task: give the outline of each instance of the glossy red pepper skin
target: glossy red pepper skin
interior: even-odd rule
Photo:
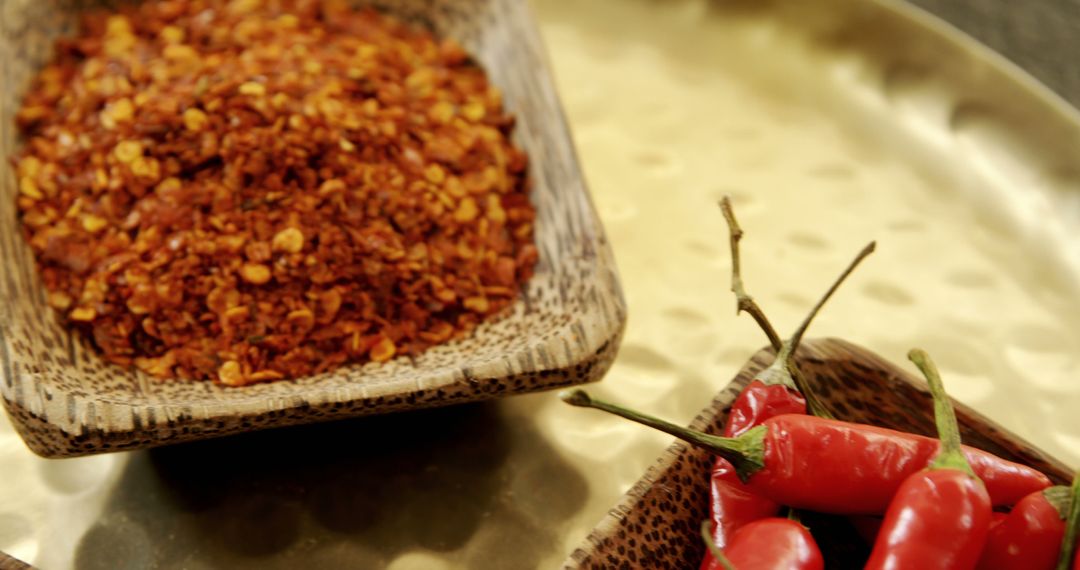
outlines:
[[[725,548],[733,534],[740,528],[751,522],[774,515],[779,511],[780,505],[755,493],[740,481],[733,466],[723,458],[718,458],[713,469],[711,479],[711,497],[710,514],[713,525],[713,538],[718,547]],[[707,551],[706,558],[711,558]]]
[[[907,478],[897,492],[888,510],[865,570],[971,570],[975,568],[986,541],[991,517],[990,499],[985,487],[978,479],[959,469],[929,469],[914,474]]]
[[[1064,537],[1066,524],[1063,516],[1055,506],[1048,501],[1042,490],[1029,495],[1017,503],[1009,514],[998,524],[990,529],[984,550],[977,566],[978,570],[1053,570],[1056,566],[1062,541]]]
[[[724,437],[735,437],[773,417],[786,414],[807,414],[806,400],[802,395],[783,385],[777,384],[766,384],[758,379],[753,379],[742,391],[731,406],[723,433]]]
[[[907,477],[927,467],[940,448],[938,440],[888,429],[802,415],[787,414],[764,421],[764,466],[747,478],[748,488],[782,505],[834,514],[880,514],[888,508],[891,500]],[[1011,505],[1030,493],[1049,487],[1052,483],[1045,475],[1026,466],[1004,460],[981,450],[963,447],[964,454],[977,476],[985,483],[993,505]]]
[[[732,566],[738,570],[824,570],[824,561],[820,551],[809,532],[797,522],[783,518],[770,517],[749,523],[734,533],[731,543],[724,551]],[[722,565],[714,561],[710,567],[703,566],[702,570],[724,570]]]
[[[723,548],[728,544],[733,533],[750,522],[775,515],[779,509],[780,505],[749,490],[738,477],[732,465],[725,459],[717,457],[711,475],[711,492],[710,517],[713,523],[713,538],[718,548]],[[765,383],[755,378],[742,390],[729,410],[723,433],[724,437],[734,437],[778,414],[806,414],[806,402],[802,395],[782,385]],[[700,568],[704,570],[715,564],[711,554],[707,551]]]

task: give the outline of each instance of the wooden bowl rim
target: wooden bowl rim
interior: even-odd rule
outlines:
[[[564,562],[563,568],[572,569],[581,568],[600,546],[627,531],[619,526],[626,516],[635,510],[657,483],[694,446],[675,440],[603,517]],[[859,364],[887,373],[887,382],[902,383],[920,393],[929,401],[930,395],[926,382],[909,371],[865,348],[840,338],[826,337],[805,340],[796,355],[797,362],[828,361],[830,350],[839,349],[859,358]],[[1064,463],[970,407],[951,398],[952,402],[962,426],[969,425],[994,435],[995,440],[1006,441],[1019,448],[1029,450],[1042,465],[1041,470],[1057,484],[1068,484],[1074,471]],[[757,372],[765,368],[773,359],[775,352],[770,346],[757,351],[741,368],[736,375],[692,421],[688,427],[716,434],[714,426],[722,420],[741,391]]]

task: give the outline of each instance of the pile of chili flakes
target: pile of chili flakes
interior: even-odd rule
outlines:
[[[339,2],[307,0],[153,0],[120,12],[87,14],[78,37],[58,41],[56,59],[36,77],[16,118],[27,143],[17,160],[18,204],[25,235],[37,258],[50,305],[90,338],[107,360],[164,378],[211,379],[232,386],[328,371],[346,362],[383,361],[458,337],[510,304],[537,260],[524,154],[509,141],[514,120],[503,111],[500,93],[458,45],[371,11],[353,11]]]

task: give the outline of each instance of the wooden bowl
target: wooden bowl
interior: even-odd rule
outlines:
[[[700,524],[709,517],[709,475],[715,456],[704,450],[679,442],[672,444],[652,468],[633,486],[565,562],[565,569],[629,568],[672,569],[697,568],[705,552],[700,535]],[[800,367],[830,410],[840,419],[860,422],[926,435],[935,434],[930,396],[924,380],[863,348],[839,339],[806,341],[797,356]],[[1040,470],[1060,485],[1072,479],[1071,469],[975,411],[954,401],[964,443]],[[736,376],[694,420],[690,427],[719,435],[731,404],[750,379],[772,361],[772,349],[757,352]],[[850,557],[852,563],[840,563],[836,567],[862,567],[858,560],[857,546],[855,537],[841,535],[852,530],[844,517],[822,517],[809,523],[822,549],[838,558]]]
[[[536,240],[540,255],[535,275],[506,317],[480,327],[472,337],[427,351],[415,359],[401,358],[385,364],[355,365],[317,376],[230,389],[207,382],[164,382],[103,362],[91,349],[57,323],[36,274],[32,254],[20,236],[14,205],[16,183],[8,159],[19,143],[12,119],[31,75],[48,60],[55,37],[73,31],[76,10],[107,3],[82,0],[5,0],[0,41],[4,89],[0,114],[0,254],[0,394],[18,432],[33,451],[45,457],[66,457],[155,446],[272,427],[480,400],[598,380],[610,366],[622,335],[626,311],[612,254],[590,200],[548,68],[544,50],[526,4],[517,0],[415,0],[363,2],[462,42],[504,94],[505,107],[517,117],[516,141],[529,154],[534,203],[537,209]]]
[[[0,570],[26,570],[32,568],[31,566],[0,551]]]

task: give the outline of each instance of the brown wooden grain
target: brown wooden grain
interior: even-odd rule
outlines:
[[[574,551],[563,567],[569,569],[630,568],[697,568],[705,550],[699,532],[701,521],[708,519],[709,475],[715,457],[707,451],[677,442],[670,447],[594,529],[583,544]],[[827,408],[839,418],[932,436],[935,430],[931,398],[925,381],[913,374],[914,367],[902,368],[859,346],[837,339],[805,341],[797,356],[799,366]],[[1072,469],[970,408],[954,401],[963,443],[1033,467],[1047,474],[1057,484],[1070,482]],[[755,354],[728,385],[690,424],[693,428],[720,435],[730,404],[754,375],[772,361],[772,349],[764,349]]]
[[[529,154],[537,212],[536,241],[541,256],[534,276],[507,318],[479,327],[473,337],[434,348],[413,359],[400,358],[385,364],[353,366],[317,376],[233,389],[202,383],[159,382],[139,373],[107,364],[58,324],[46,304],[28,247],[18,234],[14,208],[15,182],[9,163],[0,164],[0,326],[0,394],[16,428],[33,451],[45,457],[64,457],[155,446],[264,428],[480,400],[595,381],[609,368],[622,335],[626,311],[611,251],[586,189],[536,30],[526,4],[518,0],[375,0],[368,3],[462,43],[487,71],[491,81],[503,91],[506,108],[518,118],[515,141]],[[109,2],[68,0],[5,0],[0,45],[4,91],[0,98],[0,156],[11,156],[19,141],[11,119],[31,74],[49,59],[52,42],[59,34],[72,31],[77,11]]]
[[[0,551],[0,570],[27,570],[32,568],[31,566]]]

